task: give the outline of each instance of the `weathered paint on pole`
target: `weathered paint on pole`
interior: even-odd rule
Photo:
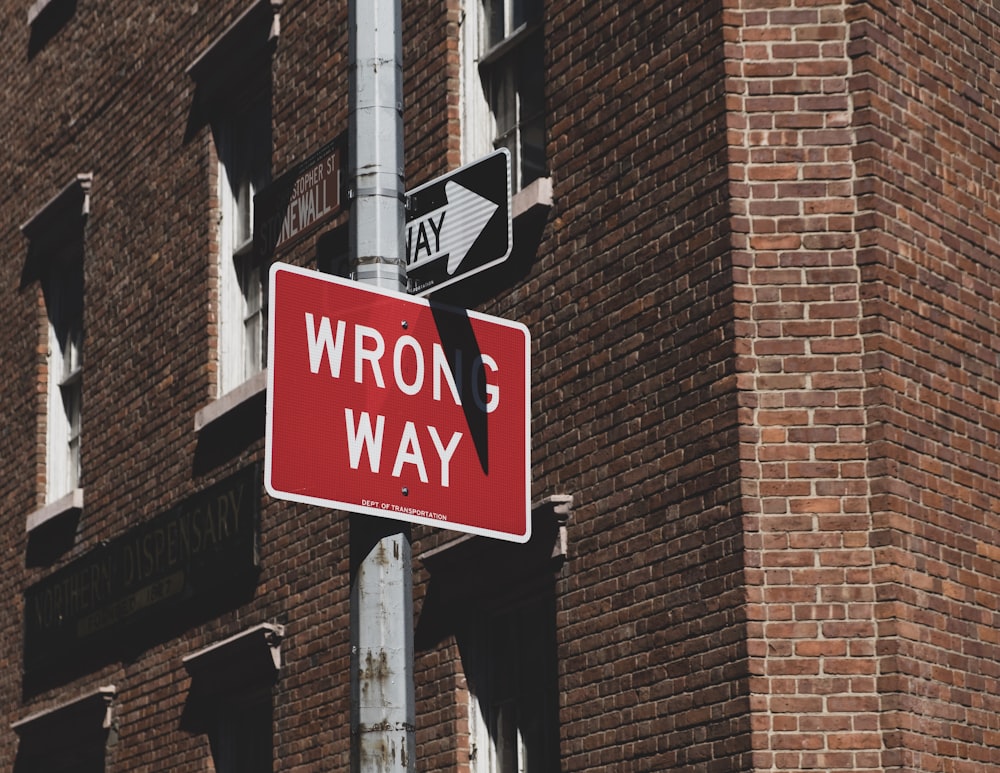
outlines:
[[[413,619],[411,546],[408,525],[367,515],[351,514],[351,720],[352,742],[351,764],[353,773],[412,773],[415,769],[415,704],[413,674]],[[351,198],[350,232],[352,272],[359,282],[401,292],[405,291],[403,143],[402,136],[402,75],[401,0],[349,0],[349,194]]]
[[[409,531],[400,523],[367,515],[352,514],[350,523],[352,576],[351,593],[352,656],[351,661],[352,693],[352,772],[357,773],[412,773],[415,769],[415,702],[413,684],[412,588]]]
[[[349,8],[350,61],[349,82],[350,99],[348,132],[350,179],[349,195],[353,198],[350,225],[354,278],[361,282],[405,293],[406,276],[403,237],[405,227],[403,166],[401,0],[351,0]]]

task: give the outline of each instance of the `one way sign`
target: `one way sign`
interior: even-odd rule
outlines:
[[[409,294],[424,295],[505,261],[510,254],[512,245],[510,154],[504,147],[483,158],[416,188],[407,194],[406,235],[406,266]]]

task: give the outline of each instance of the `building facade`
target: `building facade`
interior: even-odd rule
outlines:
[[[412,528],[417,762],[418,771],[984,771],[1000,767],[1000,12],[992,3],[956,0],[632,0],[403,0],[405,179],[409,190],[504,146],[512,158],[514,250],[504,264],[439,290],[432,298],[526,324],[531,336],[531,540],[522,546],[414,524]],[[351,769],[350,518],[344,512],[272,499],[263,488],[268,266],[274,260],[349,277],[349,181],[324,176],[348,150],[348,3],[307,0],[237,0],[149,4],[109,0],[0,0],[7,55],[0,66],[1,278],[9,309],[0,339],[0,526],[3,530],[0,765],[13,771],[302,771]],[[282,232],[266,226],[304,188],[311,190]]]

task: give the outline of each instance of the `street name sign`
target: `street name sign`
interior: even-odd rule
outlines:
[[[510,256],[512,245],[510,152],[503,148],[472,163],[446,174],[407,193],[406,231],[405,235],[408,290],[412,295],[424,295],[503,262]]]
[[[254,197],[254,228],[255,250],[261,256],[268,257],[297,241],[326,223],[343,210],[341,192],[344,149],[342,141],[336,140],[326,145],[273,182]]]
[[[270,269],[269,352],[264,485],[275,498],[342,509],[517,542],[530,538],[529,425],[529,331],[521,324],[439,304],[276,262]]]

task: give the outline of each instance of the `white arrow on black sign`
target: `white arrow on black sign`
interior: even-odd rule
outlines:
[[[409,192],[405,242],[409,291],[413,294],[423,295],[502,262],[509,256],[511,248],[510,157],[505,148]]]
[[[477,238],[498,209],[499,205],[450,180],[444,188],[449,203],[406,225],[406,260],[408,269],[417,268],[436,258],[447,257],[447,274],[454,275]]]

